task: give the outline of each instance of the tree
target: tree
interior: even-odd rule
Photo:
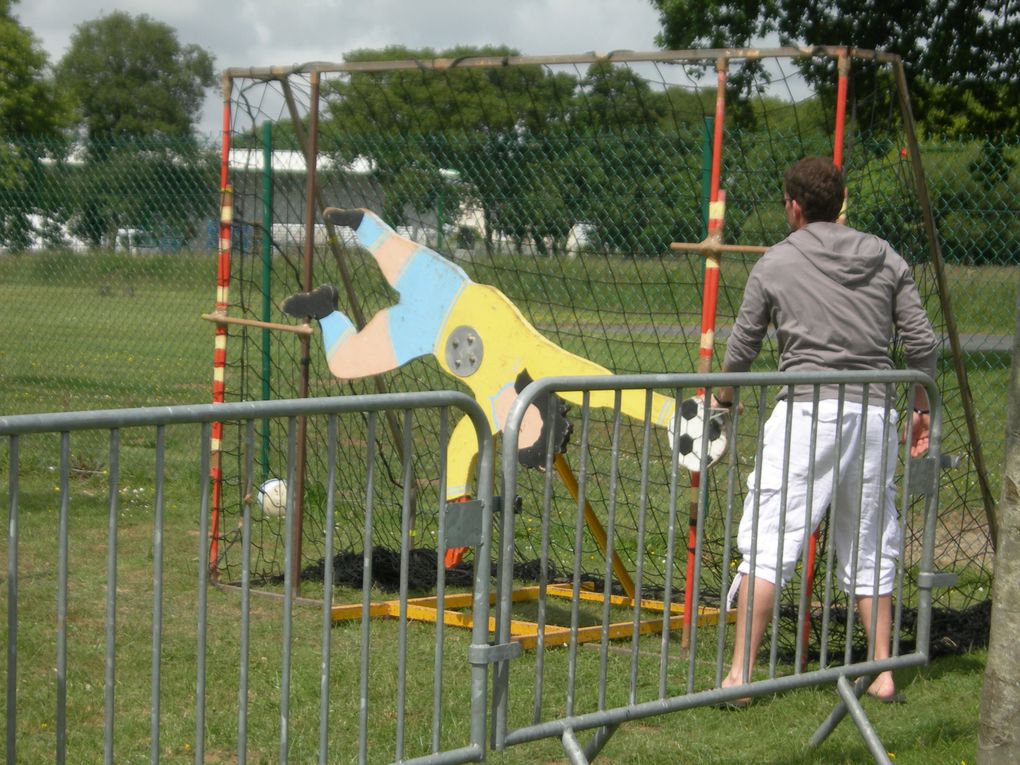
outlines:
[[[1018,296],[1009,403],[1006,431],[1006,454],[1002,494],[998,509],[998,536],[992,593],[993,605],[989,646],[982,696],[978,734],[978,765],[1010,765],[1020,761],[1020,729],[1016,726],[1020,715],[1020,653],[1016,646],[1016,636],[1020,628],[1020,589],[1016,586],[1020,575],[1020,289]]]
[[[18,250],[26,248],[31,242],[32,227],[29,216],[40,213],[37,196],[43,171],[41,159],[44,155],[60,151],[60,145],[54,145],[67,121],[68,112],[55,87],[46,75],[47,58],[34,36],[11,15],[10,3],[0,3],[0,185],[5,201],[0,211],[0,244]]]
[[[342,165],[360,156],[372,157],[375,177],[385,193],[383,217],[399,226],[410,209],[421,215],[441,208],[449,211],[465,198],[481,210],[488,244],[497,236],[518,246],[530,241],[541,255],[564,248],[573,225],[583,222],[589,230],[591,245],[603,251],[655,254],[665,251],[677,235],[677,209],[691,210],[697,221],[700,204],[683,198],[678,178],[691,175],[690,162],[674,140],[664,139],[663,126],[677,129],[676,101],[687,105],[696,146],[700,145],[706,103],[704,94],[655,92],[636,72],[599,61],[580,76],[555,72],[548,67],[420,68],[380,73],[356,72],[329,85],[327,119],[322,124],[321,147]],[[437,58],[436,52],[391,48],[381,51],[358,51],[346,57],[349,62]],[[516,54],[508,48],[456,48],[437,55],[454,60],[470,56],[503,57]],[[634,211],[640,209],[642,218],[635,226]]]
[[[85,147],[86,171],[78,176],[80,187],[74,197],[81,202],[72,222],[73,232],[94,246],[113,244],[118,229],[140,229],[161,240],[187,239],[198,218],[212,211],[207,157],[199,148],[193,129],[200,112],[206,90],[215,83],[212,56],[197,45],[181,45],[174,29],[145,15],[135,17],[119,11],[78,25],[68,50],[57,67],[57,80],[73,102]],[[141,178],[159,178],[163,186],[146,197],[137,194]]]
[[[173,28],[144,15],[135,17],[123,12],[117,12],[77,25],[69,49],[57,67],[57,80],[75,102],[78,117],[90,140],[161,136],[179,138],[189,137],[200,112],[206,89],[215,84],[212,55],[197,45],[181,45]]]
[[[55,138],[66,122],[67,111],[53,84],[46,76],[47,58],[31,31],[21,26],[6,6],[0,13],[0,136],[7,138]]]
[[[649,130],[668,119],[669,107],[662,94],[654,94],[649,85],[636,71],[622,67],[615,67],[607,62],[600,62],[590,66],[586,74],[579,82],[572,123],[580,129],[596,129],[617,133],[632,130]]]
[[[690,0],[649,0],[660,12],[662,30],[656,42],[669,48],[686,48],[702,45],[716,47],[750,47],[770,35],[777,35],[784,45],[834,44],[887,50],[903,57],[910,78],[916,118],[927,132],[990,135],[1003,130],[1015,132],[1020,109],[1020,4],[1006,0],[866,0]]]
[[[424,68],[385,73],[358,73],[330,85],[328,119],[322,123],[322,148],[343,164],[363,155],[374,159],[374,174],[386,194],[383,216],[394,225],[402,224],[407,208],[423,213],[438,208],[440,200],[447,209],[455,209],[462,195],[470,192],[484,213],[487,237],[498,230],[517,240],[530,236],[540,239],[547,235],[566,237],[572,222],[553,212],[563,207],[552,199],[541,221],[523,212],[524,197],[516,197],[507,189],[523,179],[507,174],[522,161],[539,161],[532,142],[534,136],[562,127],[567,117],[564,107],[575,86],[576,78],[533,67],[466,68],[435,71]],[[506,47],[459,47],[440,52],[393,47],[382,50],[359,50],[345,56],[347,62],[475,57],[504,57],[518,54]],[[528,175],[531,194],[541,194],[543,184]],[[455,180],[444,170],[456,172]]]

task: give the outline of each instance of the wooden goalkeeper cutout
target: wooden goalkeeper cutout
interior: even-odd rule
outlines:
[[[330,371],[341,380],[362,378],[390,371],[424,355],[433,354],[444,373],[465,383],[486,413],[492,434],[501,433],[516,396],[534,379],[555,376],[610,376],[612,371],[557,346],[534,328],[512,302],[497,288],[472,281],[461,268],[438,253],[398,234],[371,211],[327,208],[322,215],[332,225],[352,228],[360,244],[373,256],[384,278],[400,295],[396,304],[378,311],[360,330],[337,306],[338,292],[331,284],[291,296],[282,305],[283,312],[296,318],[318,319]],[[538,401],[527,410],[521,426],[518,459],[525,467],[544,467],[551,428],[555,469],[573,497],[578,498],[577,483],[563,453],[571,430],[562,400],[550,420],[548,402]],[[469,486],[477,455],[476,437],[467,416],[455,426],[447,446],[447,501],[460,501],[471,496]],[[673,399],[653,392],[651,410],[652,423],[666,429],[675,419],[676,404]],[[645,391],[630,390],[621,392],[620,412],[638,421],[644,421]],[[608,551],[607,535],[598,518],[585,501],[584,520],[604,555]],[[632,578],[615,552],[612,557],[614,572],[631,600],[636,596]],[[616,391],[594,391],[587,396],[591,407],[614,408]],[[466,548],[448,548],[444,561],[448,568],[459,563]],[[564,401],[580,406],[584,395],[578,392],[564,392]]]

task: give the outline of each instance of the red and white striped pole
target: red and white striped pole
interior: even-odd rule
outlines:
[[[710,245],[722,244],[722,233],[725,214],[725,193],[720,189],[721,165],[725,110],[725,95],[728,61],[724,56],[717,59],[717,89],[715,110],[709,202],[708,241]],[[705,252],[704,284],[699,351],[697,370],[698,374],[707,374],[711,369],[714,350],[718,291],[720,272],[720,251],[709,247]],[[692,472],[691,477],[692,496],[689,507],[689,525],[683,622],[681,641],[681,650],[689,650],[692,613],[695,607],[693,602],[697,524],[698,498],[700,483],[700,472]]]
[[[221,160],[221,191],[215,312],[225,314],[228,307],[233,219],[233,190],[229,182],[230,125],[231,113],[230,109],[231,81],[225,74],[223,90],[224,97]],[[215,421],[211,427],[211,461],[210,476],[212,483],[212,495],[209,552],[210,575],[215,577],[217,572],[219,524],[222,505],[222,450],[223,422]],[[228,329],[226,324],[217,322],[215,333],[213,387],[212,387],[213,403],[223,403],[225,399],[225,376]]]

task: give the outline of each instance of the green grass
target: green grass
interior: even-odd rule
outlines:
[[[947,278],[953,303],[953,312],[961,334],[982,334],[1011,336],[1014,325],[1013,314],[1016,306],[1017,266],[968,266],[952,265],[947,267]]]
[[[704,708],[623,724],[599,756],[598,762],[621,764],[690,762],[711,765],[746,763],[769,765],[855,765],[872,761],[864,742],[848,719],[818,748],[810,751],[805,744],[834,705],[837,697],[830,688],[802,690],[758,701],[745,711],[735,712]],[[941,659],[926,669],[901,673],[896,679],[910,699],[906,705],[888,706],[865,700],[864,707],[886,749],[893,755],[894,764],[975,763],[977,719],[984,653],[976,652],[964,656]],[[490,757],[493,763],[564,762],[558,742],[550,740],[531,744]],[[577,735],[585,743],[588,734]]]
[[[205,403],[211,399],[213,325],[200,319],[201,314],[212,310],[215,293],[215,261],[213,255],[143,256],[131,258],[103,255],[32,255],[0,257],[0,297],[5,307],[5,319],[0,328],[0,412],[13,413],[140,406],[159,403]]]
[[[807,689],[760,701],[743,713],[698,709],[624,724],[599,758],[609,763],[736,762],[791,763],[854,763],[868,761],[866,749],[848,720],[817,751],[807,752],[804,744],[837,701],[832,689]],[[52,759],[55,743],[55,595],[57,588],[56,542],[55,437],[23,437],[19,558],[18,697],[18,761],[39,762]],[[71,761],[94,762],[102,757],[104,612],[106,595],[107,465],[96,458],[105,444],[79,436],[72,441],[73,466],[68,593],[68,749]],[[150,467],[154,447],[146,433],[125,430],[118,525],[116,762],[147,762],[149,723],[152,574],[153,562]],[[163,762],[194,762],[197,560],[195,455],[187,452],[193,433],[181,426],[170,429],[164,569],[164,617],[160,749]],[[927,669],[900,671],[897,682],[910,698],[908,705],[891,707],[864,702],[876,729],[897,763],[973,762],[984,652],[937,660]],[[208,595],[206,762],[232,762],[236,746],[240,606],[237,593],[212,589]],[[253,601],[249,699],[249,762],[274,762],[278,751],[281,674],[281,604],[258,597]],[[318,740],[320,611],[299,606],[294,614],[289,758],[294,762],[315,762]],[[330,761],[353,761],[356,753],[360,627],[355,621],[332,629]],[[372,622],[370,686],[370,762],[388,761],[394,755],[397,630],[392,619]],[[425,754],[431,735],[433,626],[414,624],[409,631],[406,754]],[[467,742],[468,633],[448,627],[445,642],[442,742],[454,746]],[[536,654],[528,651],[511,667],[510,720],[512,728],[530,724]],[[543,720],[563,713],[568,650],[555,648],[545,654]],[[599,652],[581,648],[575,685],[579,713],[596,709]],[[564,759],[559,742],[547,739],[489,755],[492,763],[557,762]],[[656,698],[659,639],[643,638],[637,690],[639,701]],[[630,656],[609,654],[608,706],[626,703]],[[715,627],[700,632],[696,689],[713,685]],[[673,637],[667,693],[683,693],[688,669]],[[339,589],[336,602],[358,602],[359,592]],[[561,600],[553,608],[564,618],[569,604]],[[303,595],[315,598],[316,585],[305,585]],[[375,590],[374,600],[394,598],[393,594]],[[592,622],[598,612],[590,608],[581,621]],[[521,606],[517,615],[527,619],[533,613]]]
[[[198,317],[213,308],[215,257],[208,255],[158,256],[0,256],[0,293],[6,319],[0,325],[0,414],[74,409],[205,402],[210,400],[213,326]],[[853,763],[867,760],[865,747],[848,721],[814,754],[801,748],[835,701],[831,689],[814,689],[763,702],[740,714],[703,709],[626,723],[609,743],[599,762],[671,762]],[[22,444],[19,624],[18,761],[51,761],[55,745],[56,439],[38,437]],[[103,665],[108,447],[102,439],[74,437],[69,607],[69,742],[71,761],[98,762],[102,755]],[[117,762],[147,762],[152,582],[152,434],[127,431],[122,441],[122,486],[118,537]],[[168,453],[163,700],[160,746],[164,762],[194,762],[195,612],[199,555],[196,435],[171,428]],[[911,701],[902,707],[867,706],[880,736],[899,763],[973,763],[984,652],[937,660],[925,670],[903,672],[898,679]],[[209,666],[206,762],[233,762],[236,732],[239,601],[235,592],[209,592]],[[274,762],[278,751],[280,667],[280,605],[260,598],[254,602],[249,762]],[[317,738],[320,614],[300,607],[295,622],[291,739],[291,762],[314,762]],[[955,269],[950,275],[960,332],[1008,334],[1012,324],[1014,269]],[[968,356],[969,379],[993,492],[1000,487],[1009,356]],[[336,762],[356,758],[358,630],[348,623],[332,630],[331,739]],[[432,628],[411,628],[408,753],[422,753],[430,731]],[[457,745],[466,741],[466,634],[448,630],[443,703],[444,741]],[[373,622],[372,704],[381,711],[392,706],[397,635],[392,621]],[[534,653],[515,661],[511,720],[522,725],[530,716]],[[496,763],[563,761],[560,743],[546,740],[489,756]],[[697,311],[697,299],[660,287],[639,293],[651,313]],[[643,357],[613,343],[577,337],[575,351],[590,351],[604,364],[642,365]],[[373,762],[393,755],[394,716],[383,714],[372,722]],[[630,261],[615,272],[621,283],[662,282],[662,264]],[[565,650],[548,654],[548,713],[562,702]],[[567,321],[551,310],[534,318],[558,327],[579,319],[614,324],[596,302]],[[597,654],[583,650],[578,686],[588,694],[597,683]],[[626,692],[627,663],[615,656],[611,699]],[[670,690],[676,693],[687,666],[678,662],[670,673]],[[639,690],[654,695],[655,680],[643,666]],[[699,682],[710,682],[711,661],[699,658]],[[655,335],[640,328],[635,332],[655,345]],[[7,608],[7,587],[0,596]]]

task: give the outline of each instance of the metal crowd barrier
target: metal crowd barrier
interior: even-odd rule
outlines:
[[[473,631],[444,635],[443,624],[412,623],[407,617],[411,490],[422,478],[412,475],[414,419],[428,410],[445,422],[450,409],[468,415],[478,437],[479,557],[489,559],[493,449],[487,419],[473,399],[456,392],[436,392],[0,417],[0,452],[7,456],[6,613],[6,761],[107,762],[182,760],[280,761],[385,761],[451,763],[483,760],[487,743],[489,571],[483,567],[469,588],[475,621]],[[300,604],[292,580],[293,523],[286,523],[287,574],[274,599],[254,599],[250,565],[253,503],[247,501],[240,530],[246,550],[240,591],[211,588],[209,566],[211,422],[236,423],[246,436],[249,476],[255,424],[276,417],[285,421],[289,450],[289,477],[293,479],[296,424],[301,417],[327,419],[329,462],[326,529],[333,529],[335,504],[349,500],[365,521],[362,599],[365,607],[360,623],[333,626],[333,566],[325,565],[319,595],[306,587]],[[371,531],[387,512],[401,529],[399,618],[370,624],[372,591]],[[375,474],[376,416],[383,411],[402,417],[405,441],[399,475],[404,499],[398,509],[374,507],[374,482],[394,481],[394,475]],[[363,471],[365,492],[359,497],[337,496],[336,471]],[[364,426],[365,440],[337,441],[337,419],[355,416]],[[435,572],[437,590],[444,591],[442,556]],[[441,493],[434,491],[436,515],[442,515]],[[320,609],[296,608],[318,597]],[[288,496],[285,520],[293,509],[294,496]],[[334,551],[327,537],[327,562]],[[440,522],[438,544],[445,545]]]
[[[538,633],[532,682],[511,681],[511,662],[521,661],[512,629],[514,592],[511,572],[516,550],[528,528],[518,515],[504,513],[501,522],[495,645],[508,653],[494,668],[493,743],[496,751],[547,737],[559,738],[571,763],[586,763],[596,756],[622,722],[810,686],[835,685],[840,698],[830,717],[821,723],[810,743],[818,746],[849,712],[877,763],[890,761],[859,700],[876,673],[924,665],[928,659],[933,587],[952,584],[933,570],[942,412],[938,393],[927,376],[907,371],[861,373],[666,375],[546,378],[530,384],[515,402],[504,431],[503,497],[515,497],[524,477],[515,457],[522,422],[528,407],[548,393],[581,395],[582,404],[574,416],[574,437],[566,449],[577,466],[578,497],[565,497],[555,478],[552,435],[546,445],[543,504],[538,513],[544,561],[550,553],[556,518],[574,514],[578,549],[585,539],[586,504],[597,505],[606,540],[603,576],[583,578],[580,551],[568,584],[554,582],[543,568],[539,581]],[[882,477],[895,491],[901,532],[920,532],[920,550],[901,547],[895,575],[892,651],[889,659],[874,660],[872,648],[860,645],[859,620],[832,576],[832,545],[818,553],[816,586],[807,585],[808,544],[796,575],[776,603],[762,645],[762,666],[749,684],[724,689],[720,687],[732,649],[734,612],[726,607],[735,559],[730,543],[740,518],[742,487],[761,451],[761,433],[775,393],[806,385],[815,407],[823,386],[835,386],[842,400],[853,388],[887,392],[883,429],[898,428],[889,412],[905,406],[907,388],[918,384],[927,391],[932,415],[928,454],[916,459],[900,451],[894,474]],[[676,465],[677,445],[666,465],[651,465],[649,444],[667,437],[652,425],[652,391],[668,392],[676,400],[734,385],[738,404],[728,415],[729,442],[724,460],[708,469],[702,461],[698,482]],[[552,594],[565,587],[571,592],[567,647],[551,648],[544,641]],[[620,594],[613,565],[617,550],[627,546],[633,555],[633,592]],[[621,396],[629,390],[646,394],[644,421],[621,418]],[[676,604],[686,586],[694,606],[683,642],[678,639]],[[627,490],[641,511],[635,528],[622,529],[618,497]],[[628,428],[642,455],[639,466],[621,467],[621,432]],[[685,493],[691,494],[691,581],[683,568],[687,534]],[[645,635],[641,610],[658,599],[659,630]],[[632,626],[625,639],[610,643],[611,624],[623,611]],[[596,650],[583,651],[582,624],[602,630]],[[664,581],[648,582],[652,555],[664,552]],[[615,409],[593,408],[591,396],[601,391],[615,392]],[[648,475],[664,469],[668,488],[653,485]],[[599,605],[585,609],[593,584]],[[833,512],[854,512],[852,507],[825,510],[830,527]],[[883,458],[896,440],[883,438]],[[577,736],[582,730],[594,732],[583,745]],[[787,452],[792,428],[787,418]],[[916,622],[904,615],[916,609]],[[781,652],[783,642],[796,648]],[[651,529],[663,529],[654,540]]]
[[[8,509],[6,608],[6,761],[118,761],[130,759],[263,760],[455,763],[484,760],[487,751],[557,736],[572,764],[590,762],[625,721],[805,687],[835,684],[840,701],[810,742],[817,745],[849,713],[878,763],[889,760],[858,699],[874,674],[928,662],[932,588],[949,583],[933,570],[942,403],[930,379],[910,372],[836,374],[656,375],[544,379],[527,386],[512,409],[504,433],[502,496],[512,499],[529,479],[531,507],[493,498],[493,447],[485,414],[470,397],[446,392],[0,417],[0,453],[7,451]],[[831,545],[818,550],[815,586],[809,584],[807,547],[765,634],[760,670],[746,686],[720,688],[734,633],[726,598],[736,561],[730,545],[741,512],[742,484],[761,455],[761,434],[773,395],[808,385],[816,405],[822,386],[887,391],[885,424],[910,385],[924,386],[931,405],[929,453],[919,460],[899,456],[894,475],[901,531],[920,531],[920,548],[899,550],[891,658],[878,661],[859,640],[860,622],[833,578]],[[212,422],[236,422],[246,443],[244,474],[250,475],[256,422],[285,419],[291,480],[298,420],[326,418],[330,471],[321,489],[329,497],[324,529],[334,529],[336,502],[356,504],[368,552],[378,523],[401,527],[399,618],[373,623],[372,555],[363,551],[359,623],[336,624],[332,566],[323,565],[322,598],[297,598],[292,530],[287,523],[285,573],[273,599],[256,599],[251,579],[252,503],[247,501],[238,532],[245,552],[239,590],[214,589],[209,566]],[[723,461],[694,475],[677,466],[678,443],[652,424],[652,392],[671,401],[733,385],[739,402],[727,419],[728,447]],[[476,502],[457,506],[442,501],[445,476],[414,476],[416,449],[444,450],[444,439],[414,438],[416,416],[451,409],[465,412],[476,428],[479,450]],[[437,518],[434,623],[411,621],[416,602],[409,591],[411,486],[430,485]],[[581,398],[564,456],[550,427],[543,470],[523,475],[516,458],[521,423],[531,404],[540,399],[558,414],[556,395],[573,391]],[[469,615],[447,609],[442,553],[448,543],[476,547]],[[533,631],[525,637],[515,616],[514,563],[525,540],[541,550]],[[375,475],[376,416],[393,411],[403,417],[401,468]],[[575,556],[565,579],[554,581],[549,567],[556,532]],[[400,485],[403,495],[396,513],[374,507],[376,481]],[[336,471],[355,471],[365,493],[355,498],[336,490]],[[621,398],[634,390],[645,397],[644,419],[621,416]],[[366,438],[337,439],[337,419],[361,417]],[[567,599],[568,624],[553,626],[553,596]],[[615,407],[595,409],[590,397],[605,390],[614,394]],[[597,538],[600,577],[581,556]],[[497,563],[496,592],[490,593],[490,559]],[[470,625],[470,631],[444,630],[444,622]],[[335,553],[327,532],[325,562]],[[298,608],[315,599],[320,609]]]

